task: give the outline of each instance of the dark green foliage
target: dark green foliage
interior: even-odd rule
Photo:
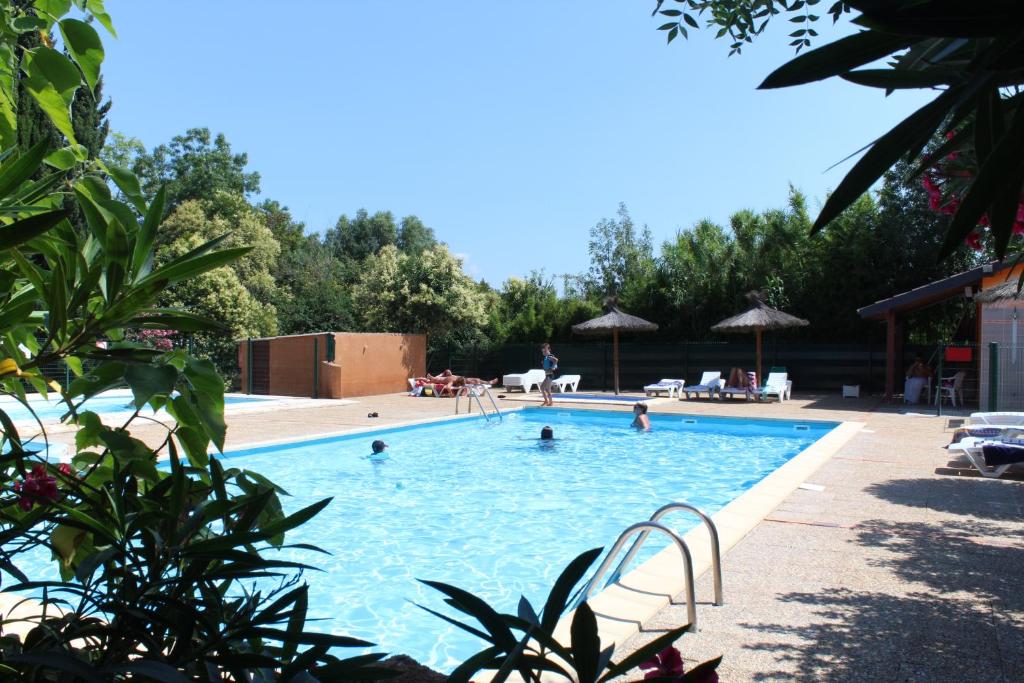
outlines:
[[[412,254],[419,254],[438,245],[433,229],[427,226],[417,216],[408,216],[403,218],[398,230],[397,245],[400,251]]]
[[[355,277],[349,265],[335,257],[329,248],[318,240],[316,236],[307,236],[296,246],[281,256],[278,268],[278,282],[282,290],[276,305],[278,311],[280,334],[294,334],[325,331],[345,331],[357,329],[356,317],[353,311],[349,284]]]
[[[208,128],[190,128],[185,134],[174,137],[169,144],[161,145],[149,152],[138,156],[132,169],[139,178],[145,195],[150,199],[160,187],[167,187],[169,209],[189,199],[212,200],[221,192],[233,195],[249,196],[259,192],[260,178],[258,172],[246,172],[247,154],[234,154],[224,134],[212,135]]]
[[[542,610],[538,611],[525,597],[521,596],[516,615],[500,613],[479,598],[454,586],[434,581],[422,581],[443,594],[448,605],[462,615],[475,620],[475,624],[466,623],[421,605],[423,609],[458,627],[485,642],[487,646],[456,669],[450,676],[451,683],[467,683],[482,670],[495,672],[489,680],[501,683],[514,673],[532,683],[555,677],[578,683],[604,683],[628,674],[651,660],[681,637],[688,627],[683,626],[664,633],[626,657],[614,661],[614,644],[602,649],[595,614],[586,601],[575,607],[570,627],[570,641],[567,645],[554,638],[556,626],[568,609],[577,588],[603,549],[597,548],[581,554],[566,566],[550,591]],[[702,683],[715,670],[722,658],[717,658],[693,668],[689,673],[680,671],[670,679],[681,683]]]
[[[338,259],[360,262],[377,253],[386,245],[394,245],[398,243],[399,232],[393,216],[390,211],[378,211],[371,216],[365,209],[360,209],[352,219],[343,214],[334,227],[325,233],[324,241]]]

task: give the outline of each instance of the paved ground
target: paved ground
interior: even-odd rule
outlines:
[[[822,492],[798,489],[723,558],[726,605],[710,606],[710,577],[698,579],[701,633],[685,635],[678,645],[691,663],[725,655],[719,671],[723,681],[1024,681],[1024,482],[987,480],[953,467],[942,445],[950,440],[947,418],[903,415],[883,408],[856,416],[867,426],[808,481],[825,487]],[[627,652],[666,628],[686,622],[683,606],[670,606],[622,649]],[[794,403],[776,407],[781,416],[807,415],[812,406]],[[823,407],[839,400],[817,402]]]
[[[690,662],[723,655],[722,681],[1024,681],[1024,480],[986,480],[952,467],[943,446],[950,439],[949,418],[901,414],[870,399],[806,396],[781,404],[662,401],[652,405],[653,411],[743,416],[862,421],[867,426],[808,481],[824,486],[823,492],[798,489],[724,557],[725,606],[700,605],[701,633],[686,635],[679,645]],[[257,442],[374,427],[453,414],[455,401],[391,395],[363,398],[348,406],[320,402],[317,408],[229,415],[228,448]],[[682,606],[668,607],[639,635],[625,645],[625,650],[685,620]],[[698,601],[710,599],[709,576],[699,580]],[[152,426],[134,431],[158,439],[159,429]]]

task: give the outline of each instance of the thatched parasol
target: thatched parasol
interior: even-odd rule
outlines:
[[[722,321],[711,327],[711,331],[722,332],[734,332],[738,333],[755,331],[756,337],[756,368],[758,382],[763,382],[763,377],[761,372],[762,344],[762,331],[806,326],[810,325],[808,321],[791,315],[770,307],[762,301],[760,292],[751,292],[746,296],[752,303],[751,309]]]
[[[1015,280],[1009,280],[999,285],[986,289],[976,295],[975,300],[980,303],[993,303],[1001,301],[1015,300],[1024,302],[1024,291],[1020,290],[1019,282]]]
[[[636,332],[657,331],[658,325],[623,312],[618,308],[616,298],[609,298],[605,303],[606,314],[573,326],[572,329],[574,333],[585,335],[602,335],[611,332],[613,339],[613,363],[614,385],[615,394],[619,395],[619,331]]]

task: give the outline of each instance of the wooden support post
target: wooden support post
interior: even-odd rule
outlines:
[[[618,329],[613,329],[613,363],[614,385],[614,390],[616,395],[619,395],[620,391],[619,378],[619,333]]]
[[[755,331],[756,337],[756,378],[758,383],[758,387],[766,385],[762,372],[762,331],[760,328]]]

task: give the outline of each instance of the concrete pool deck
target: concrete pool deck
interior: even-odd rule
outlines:
[[[925,414],[900,414],[897,406],[881,406],[877,400],[803,395],[783,404],[663,400],[651,403],[651,412],[743,417],[860,422],[863,426],[806,480],[823,490],[796,489],[789,493],[723,556],[725,605],[712,607],[710,575],[697,580],[699,633],[685,635],[678,644],[686,660],[692,663],[724,654],[720,672],[722,681],[839,681],[1024,680],[1024,482],[1020,479],[987,480],[955,467],[943,447],[952,437],[948,418]],[[306,405],[228,415],[228,449],[259,443],[376,428],[453,415],[455,401],[389,395],[361,398],[349,405],[327,405],[309,411]],[[619,657],[668,628],[685,623],[685,607],[677,597],[618,649]],[[136,434],[157,439],[159,431],[139,424]],[[502,401],[508,409],[525,405],[522,401]]]

